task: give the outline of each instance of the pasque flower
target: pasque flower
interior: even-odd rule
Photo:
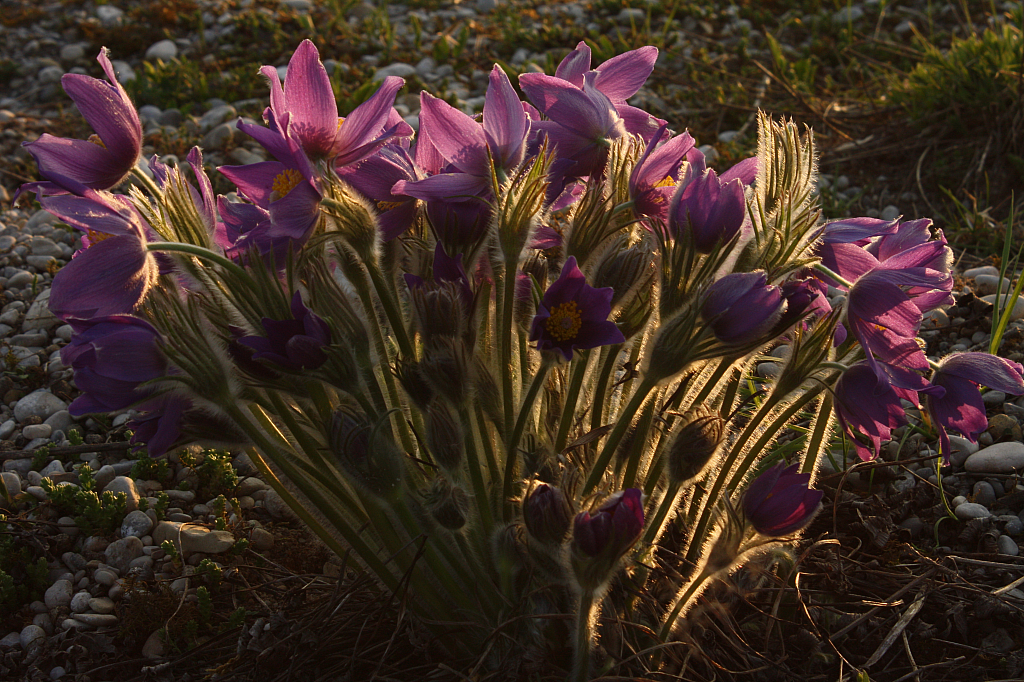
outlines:
[[[326,322],[306,307],[302,301],[301,292],[296,291],[292,298],[291,305],[292,319],[278,321],[264,317],[261,323],[267,336],[247,336],[237,339],[239,343],[254,350],[253,359],[265,359],[283,368],[292,370],[315,369],[328,360],[323,348],[331,342],[330,328]]]
[[[746,205],[743,181],[738,176],[724,182],[713,169],[704,168],[702,153],[697,163],[689,163],[683,168],[677,189],[672,196],[668,209],[669,233],[678,236],[685,234],[697,252],[707,254],[719,245],[728,243],[740,230],[746,217]]]
[[[69,344],[61,350],[61,361],[75,370],[74,383],[83,393],[70,404],[69,411],[76,416],[93,413],[104,413],[128,408],[150,396],[152,391],[139,386],[144,383],[167,375],[167,360],[162,350],[164,342],[158,331],[149,322],[130,315],[113,315],[88,319],[69,319],[74,334]]]
[[[808,524],[819,508],[823,493],[809,488],[810,474],[797,473],[798,465],[786,467],[783,462],[765,471],[750,484],[742,499],[742,507],[746,520],[762,535],[780,537],[795,532]]]
[[[531,537],[544,544],[558,545],[565,539],[573,520],[573,512],[572,505],[560,489],[542,482],[532,489],[523,504],[522,514],[524,523]]]
[[[694,145],[693,138],[687,133],[664,139],[668,133],[667,126],[662,126],[647,145],[643,154],[632,170],[629,181],[629,191],[634,204],[634,210],[638,215],[654,217],[664,220],[668,218],[669,201],[675,192],[681,168],[686,160],[686,154]]]
[[[569,257],[563,266],[560,276],[545,292],[531,327],[530,340],[537,342],[537,348],[542,351],[551,350],[559,352],[566,361],[571,360],[574,349],[587,349],[609,344],[620,343],[626,340],[614,323],[608,320],[613,292],[611,288],[596,289],[587,284],[585,276],[578,268],[575,257]]]
[[[701,314],[720,341],[729,344],[743,345],[756,342],[776,325],[787,308],[786,300],[778,286],[767,284],[766,273],[759,272],[731,273],[714,282],[706,292],[701,308]]]
[[[67,195],[42,198],[42,204],[46,209],[69,224],[87,232],[90,245],[78,254],[54,276],[49,305],[54,315],[63,319],[100,317],[132,312],[155,284],[160,273],[160,267],[155,257],[145,246],[152,230],[132,204],[126,198],[76,186],[83,196]]]
[[[137,162],[141,152],[142,130],[138,114],[123,87],[118,82],[106,48],[102,48],[97,58],[106,76],[106,81],[79,74],[65,74],[62,78],[62,86],[96,134],[88,140],[60,138],[45,133],[37,140],[24,145],[36,160],[41,175],[51,182],[31,183],[22,187],[19,192],[34,190],[44,194],[67,192],[66,181],[71,180],[92,189],[109,189],[121,183]]]
[[[1024,395],[1024,368],[1018,363],[996,356],[981,352],[951,354],[941,360],[932,375],[932,383],[945,389],[945,394],[927,396],[925,402],[928,413],[939,434],[941,453],[947,463],[951,452],[947,429],[952,429],[975,443],[978,435],[988,427],[985,407],[978,389],[978,385],[1016,395]]]
[[[571,562],[574,574],[580,586],[586,590],[595,590],[605,583],[618,565],[620,560],[639,539],[643,531],[645,519],[642,490],[631,488],[615,493],[593,512],[580,512],[573,521],[571,552]]]

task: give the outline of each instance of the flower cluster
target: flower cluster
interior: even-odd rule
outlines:
[[[864,456],[872,455],[904,414],[899,401],[924,395],[935,425],[974,437],[985,425],[974,383],[1021,393],[1021,366],[978,354],[948,357],[932,372],[915,338],[922,314],[949,299],[948,248],[925,221],[818,220],[813,141],[793,124],[758,117],[758,154],[718,174],[687,133],[674,134],[665,121],[627,103],[652,73],[658,50],[645,46],[594,66],[586,43],[571,50],[553,74],[523,73],[516,87],[498,65],[491,71],[481,116],[474,117],[424,92],[416,132],[392,106],[403,80],[387,77],[370,98],[342,118],[317,48],[305,40],[292,56],[283,85],[274,67],[262,67],[272,89],[263,124],[237,123],[273,160],[217,169],[238,188],[233,197],[215,196],[198,148],[183,168],[140,162],[141,132],[133,105],[117,83],[104,50],[99,57],[108,81],[68,74],[65,87],[97,134],[94,142],[44,137],[29,146],[45,181],[26,184],[46,209],[82,232],[83,248],[52,282],[51,309],[76,331],[62,355],[83,394],[72,406],[74,414],[135,409],[134,439],[156,457],[181,444],[205,440],[245,450],[281,496],[339,555],[350,551],[386,588],[405,591],[411,609],[442,631],[450,621],[473,625],[449,640],[455,653],[477,654],[484,645],[529,658],[565,645],[537,641],[565,631],[540,626],[547,612],[576,613],[574,676],[587,676],[598,610],[630,602],[650,572],[620,570],[640,555],[658,562],[660,543],[694,569],[658,613],[664,637],[708,580],[734,565],[739,549],[798,532],[820,506],[809,475],[825,440],[809,444],[799,463],[750,477],[794,415],[834,387],[836,412]],[[784,342],[792,351],[753,411],[740,388],[763,353]],[[688,538],[665,532],[678,515],[687,518]],[[821,409],[811,431],[825,432],[830,415]],[[113,192],[128,176],[138,186],[128,195]],[[710,546],[724,548],[724,561],[706,555]],[[633,649],[658,649],[655,641],[636,641]]]

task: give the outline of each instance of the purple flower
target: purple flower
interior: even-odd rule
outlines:
[[[951,354],[942,359],[932,375],[932,383],[945,389],[945,393],[941,395],[927,395],[925,402],[930,417],[939,434],[941,455],[947,463],[951,452],[947,429],[955,430],[974,443],[977,436],[989,427],[984,405],[978,389],[978,385],[1016,395],[1024,395],[1024,367],[1015,362],[984,352]]]
[[[758,532],[766,536],[779,537],[791,534],[807,525],[819,508],[823,492],[809,489],[810,475],[797,473],[798,465],[785,466],[783,462],[765,471],[752,482],[743,495],[742,506],[746,519]]]
[[[336,101],[329,78],[313,43],[305,39],[296,50],[289,62],[284,87],[275,66],[263,66],[260,71],[268,78],[271,89],[271,110],[279,122],[289,115],[291,133],[299,142],[305,153],[312,159],[333,158],[336,166],[342,167],[363,159],[373,153],[395,135],[402,133],[407,124],[392,121],[390,116],[396,93],[404,84],[402,78],[388,76],[374,95],[358,107],[346,119],[339,118]],[[265,135],[255,136],[262,142]]]
[[[358,163],[337,170],[339,177],[374,203],[379,211],[378,219],[382,240],[389,241],[404,233],[414,224],[419,213],[419,202],[415,197],[394,193],[392,188],[400,181],[412,183],[423,179],[424,175],[411,158],[406,148],[396,145],[387,145],[376,154]]]
[[[905,423],[905,412],[897,392],[889,382],[864,361],[854,365],[844,372],[834,387],[835,412],[844,431],[851,439],[858,454],[862,460],[871,461],[879,455],[881,442],[889,440],[893,429]],[[858,438],[858,434],[864,435],[871,445],[870,449]]]
[[[610,142],[628,133],[614,103],[593,84],[599,73],[591,70],[585,75],[582,89],[563,79],[536,73],[520,75],[520,86],[530,100],[549,120],[532,122],[532,127],[545,134],[562,162],[561,175],[580,177],[600,174],[604,167]]]
[[[675,235],[687,234],[695,250],[700,253],[709,254],[716,246],[728,243],[740,230],[746,217],[746,203],[743,183],[738,177],[723,183],[714,170],[701,168],[702,164],[691,164],[686,165],[668,208],[669,232]]]
[[[558,488],[542,483],[532,490],[524,502],[522,511],[524,523],[531,537],[544,544],[559,545],[565,539],[573,520],[573,509],[563,492]]]
[[[120,184],[135,165],[141,154],[142,130],[138,115],[126,92],[118,82],[106,48],[102,48],[97,58],[107,78],[105,81],[78,74],[65,74],[62,78],[62,86],[75,103],[82,115],[97,134],[87,140],[59,138],[44,133],[37,141],[23,144],[36,160],[41,174],[49,183],[30,183],[18,191],[37,191],[43,194],[59,193],[69,188],[65,186],[67,179],[93,189],[108,189]]]
[[[560,352],[566,361],[571,360],[574,349],[587,349],[609,344],[622,343],[625,338],[614,323],[607,319],[611,309],[611,300],[614,293],[611,287],[597,289],[588,285],[583,274],[578,268],[575,257],[569,257],[563,266],[560,276],[545,292],[531,327],[530,341],[537,341],[537,348],[542,351],[553,350]]]
[[[291,303],[292,320],[273,320],[265,317],[261,320],[266,336],[248,336],[238,339],[239,343],[256,351],[251,357],[256,360],[265,359],[283,368],[292,370],[315,369],[328,360],[323,348],[331,343],[331,329],[325,321],[307,308],[302,301],[301,292],[295,291]]]
[[[484,104],[482,125],[442,100],[423,92],[421,96],[421,130],[448,170],[414,182],[399,181],[391,191],[426,200],[489,196],[491,191],[491,162],[500,178],[520,164],[524,157],[526,140],[530,127],[528,117],[506,74],[496,64],[492,70]]]
[[[731,273],[714,282],[707,290],[701,308],[701,314],[720,341],[727,344],[744,345],[757,342],[778,323],[787,308],[786,300],[778,286],[767,284],[766,274],[760,271],[743,273]]]
[[[627,552],[638,540],[643,530],[645,518],[641,490],[634,488],[630,488],[616,493],[607,499],[594,513],[582,512],[575,517],[573,524],[573,548],[583,555],[592,558],[606,557],[615,561]]]
[[[54,276],[49,304],[51,312],[60,319],[102,317],[131,312],[144,298],[159,276],[160,269],[156,257],[145,248],[151,229],[127,199],[89,189],[80,188],[85,196],[65,195],[44,198],[40,201],[46,209],[69,224],[87,231],[89,246],[78,254]]]
[[[680,170],[686,158],[686,154],[694,145],[693,138],[687,133],[673,137],[661,143],[662,138],[667,134],[667,126],[662,126],[648,144],[643,155],[634,167],[629,179],[629,191],[634,203],[634,210],[638,215],[654,217],[666,220],[669,215],[669,200],[675,192]]]
[[[164,393],[138,406],[139,415],[127,424],[133,431],[131,442],[137,445],[145,444],[150,457],[161,457],[178,444],[181,439],[183,421],[187,411],[193,407],[193,401],[187,397],[173,393]]]
[[[93,413],[104,413],[126,409],[151,396],[152,390],[139,387],[143,383],[166,376],[168,367],[163,350],[163,339],[154,327],[142,319],[128,315],[113,315],[84,320],[71,318],[69,321],[75,333],[70,343],[61,350],[61,361],[75,370],[74,382],[82,394],[73,401],[68,410],[75,416]]]

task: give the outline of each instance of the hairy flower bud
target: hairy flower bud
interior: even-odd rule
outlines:
[[[819,508],[823,493],[809,488],[810,474],[797,473],[798,465],[786,467],[783,462],[763,472],[752,482],[743,495],[742,508],[747,522],[763,535],[778,537],[788,535],[807,525]]]
[[[384,499],[394,499],[401,493],[403,472],[402,454],[392,441],[386,423],[369,424],[362,418],[340,411],[333,415],[330,445],[341,466],[352,479],[373,494]]]
[[[641,289],[649,288],[658,273],[658,265],[649,241],[644,241],[630,247],[612,250],[602,259],[593,275],[594,286],[598,288],[609,287],[613,289],[611,304],[613,308],[622,304],[627,304],[632,294],[639,293]]]
[[[425,495],[425,504],[431,515],[441,527],[454,531],[460,530],[466,524],[469,502],[467,493],[461,488],[452,484],[443,477],[439,476],[433,482],[430,489]]]
[[[559,488],[542,483],[534,488],[525,498],[522,509],[523,521],[531,538],[543,544],[555,546],[560,545],[568,533],[573,517],[572,505]]]
[[[468,322],[466,318],[466,307],[458,284],[450,282],[442,282],[436,285],[423,284],[410,287],[410,300],[414,323],[428,344],[436,336],[460,337],[465,333]]]
[[[396,361],[395,374],[406,393],[416,406],[422,410],[426,410],[427,406],[434,397],[434,391],[423,377],[420,367],[419,362],[408,358],[401,357]]]
[[[435,398],[429,405],[426,414],[426,439],[428,447],[436,462],[446,470],[452,471],[458,468],[462,463],[464,454],[464,437],[463,428],[451,407],[444,398]]]
[[[640,538],[644,525],[644,514],[642,493],[637,487],[614,493],[594,513],[582,512],[575,517],[573,528],[571,562],[573,572],[580,586],[587,590],[596,590],[608,580],[617,568],[620,560]]]
[[[374,210],[360,195],[341,183],[332,185],[333,197],[323,199],[323,209],[336,223],[338,232],[355,253],[365,262],[375,262],[380,232]]]
[[[474,363],[471,350],[461,338],[437,337],[425,350],[423,357],[420,361],[420,370],[424,379],[435,392],[445,397],[455,405],[462,405],[469,397]]]
[[[682,486],[687,486],[697,479],[718,452],[726,433],[726,422],[719,415],[699,406],[692,414],[687,422],[678,428],[668,454],[668,472],[672,481]]]

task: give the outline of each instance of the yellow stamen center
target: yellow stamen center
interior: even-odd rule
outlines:
[[[339,117],[337,127],[339,131],[341,127],[341,126],[345,119],[345,117]]]
[[[675,180],[671,176],[667,176],[653,186],[655,188],[670,187],[676,184]]]
[[[275,201],[284,197],[298,185],[303,179],[302,175],[297,169],[285,169],[273,179],[272,188],[271,200]]]
[[[545,328],[549,335],[558,341],[566,341],[576,338],[582,323],[581,315],[576,301],[569,301],[553,307],[549,318],[545,323]]]
[[[94,245],[100,242],[113,236],[112,234],[99,232],[89,229],[87,229],[86,232],[90,242],[90,245]]]
[[[105,149],[107,148],[98,134],[93,134],[86,140],[92,143]]]

